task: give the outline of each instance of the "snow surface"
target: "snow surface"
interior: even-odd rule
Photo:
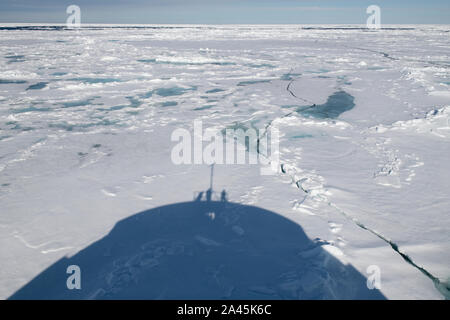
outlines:
[[[357,26],[100,26],[87,26],[80,30],[38,26],[1,24],[0,30],[0,297],[65,298],[246,298],[347,298],[444,299],[450,275],[450,72],[449,25],[388,26],[376,31]],[[210,169],[207,165],[174,165],[171,161],[171,133],[178,128],[192,129],[194,120],[202,120],[204,128],[257,127],[276,126],[280,131],[280,169],[275,175],[261,176],[259,165],[215,165],[214,190],[227,190],[228,202],[192,202],[195,195],[209,187]],[[66,266],[76,263],[81,267],[83,290],[76,292],[65,289]],[[373,264],[381,269],[381,291],[365,288],[366,269]]]

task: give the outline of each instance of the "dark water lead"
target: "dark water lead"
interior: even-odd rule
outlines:
[[[143,104],[140,100],[136,98],[131,96],[126,96],[128,97],[124,97],[129,101],[129,104],[125,105],[117,105],[112,107],[108,109],[100,108],[97,110],[106,111],[115,111],[120,110],[126,108],[138,108]]]
[[[68,108],[79,107],[85,106],[93,104],[93,102],[96,98],[100,98],[100,96],[96,96],[82,100],[73,101],[69,101],[62,103],[62,107],[64,108]]]
[[[47,107],[41,108],[37,108],[35,107],[32,106],[23,108],[15,109],[11,109],[11,112],[15,114],[31,112],[48,112],[52,110],[52,109]]]
[[[24,80],[12,80],[4,79],[0,79],[0,84],[23,84],[28,82]]]
[[[191,88],[185,88],[174,86],[176,87],[164,88],[159,88],[154,90],[153,92],[158,95],[164,97],[175,96],[182,95],[189,91],[193,91],[197,90],[197,87],[195,86],[191,86]]]
[[[338,118],[341,114],[354,108],[355,104],[354,101],[354,97],[344,91],[338,91],[329,96],[325,104],[318,105],[314,105],[306,107],[299,107],[296,111],[304,116],[318,118]]]
[[[256,84],[266,83],[270,83],[271,81],[272,80],[264,79],[263,80],[259,80],[243,81],[238,83],[237,86],[246,86]]]
[[[4,57],[7,59],[8,59],[8,64],[13,63],[20,62],[24,62],[25,60],[25,56],[23,55],[8,55]]]
[[[57,76],[63,76],[69,74],[66,72],[55,72],[50,75]]]
[[[219,88],[216,88],[206,91],[206,93],[216,93],[226,91],[223,89]]]
[[[120,125],[118,120],[114,120],[112,121],[107,119],[103,119],[103,120],[97,122],[91,123],[82,123],[72,124],[65,121],[57,123],[50,123],[47,127],[52,128],[60,129],[68,131],[85,131],[90,128],[94,127],[109,126],[118,126]]]
[[[164,107],[169,107],[178,105],[179,104],[175,101],[169,101],[161,103],[161,106]]]
[[[39,82],[35,84],[29,86],[26,90],[39,90],[45,88],[47,86],[48,82]]]
[[[203,105],[205,106],[195,108],[192,110],[197,111],[206,110],[214,107],[216,105]]]
[[[83,77],[80,77],[76,78],[67,79],[70,81],[80,81],[84,83],[92,84],[105,83],[122,82],[122,80],[121,79],[111,78],[97,78]]]
[[[236,65],[236,63],[232,62],[210,61],[212,62],[183,62],[171,61],[159,60],[153,58],[149,59],[140,59],[136,61],[143,63],[162,64],[166,64],[179,66],[192,65],[216,65],[223,66]]]
[[[292,136],[292,139],[298,139],[311,138],[314,136],[310,134],[306,134],[306,133],[304,134],[300,134]]]

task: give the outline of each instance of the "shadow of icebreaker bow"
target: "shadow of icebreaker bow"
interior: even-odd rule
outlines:
[[[72,256],[60,259],[11,296],[9,299],[385,299],[380,291],[367,289],[366,278],[350,265],[344,265],[320,246],[308,238],[299,225],[275,213],[260,208],[223,201],[203,201],[199,200],[159,207],[136,214],[118,222],[108,235]],[[81,270],[81,290],[69,290],[65,283],[69,276],[66,272],[68,265],[78,265]]]

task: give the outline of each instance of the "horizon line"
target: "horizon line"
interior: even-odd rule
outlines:
[[[88,23],[81,23],[80,29],[83,25],[87,26],[98,25],[116,25],[137,26],[148,25],[155,26],[170,25],[201,26],[212,26],[233,25],[237,26],[241,25],[246,26],[254,26],[263,25],[268,26],[297,25],[301,26],[314,25],[335,25],[346,26],[344,25],[353,26],[366,26],[366,23],[308,23],[304,24],[300,23],[215,23],[217,24],[209,23],[120,23],[98,22],[92,23],[86,22]],[[61,26],[68,24],[64,22],[59,23],[51,22],[1,22],[0,20],[0,25],[9,24],[25,24]],[[385,23],[381,26],[408,25],[450,25],[450,23]]]

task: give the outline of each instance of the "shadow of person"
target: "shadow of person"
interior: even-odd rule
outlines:
[[[212,201],[212,196],[213,192],[212,188],[209,188],[206,192],[206,201],[208,201],[208,202]]]
[[[62,258],[12,295],[9,299],[385,299],[378,289],[368,290],[366,283],[366,278],[350,265],[343,264],[321,247],[321,243],[311,241],[299,225],[275,213],[261,208],[223,201],[194,201],[168,205],[141,212],[118,222],[108,235],[72,256]],[[81,274],[81,289],[69,290],[66,284],[68,277],[67,268],[72,265],[80,266]]]
[[[224,202],[228,201],[227,196],[227,194],[225,190],[226,189],[222,190],[221,195],[221,201]]]

